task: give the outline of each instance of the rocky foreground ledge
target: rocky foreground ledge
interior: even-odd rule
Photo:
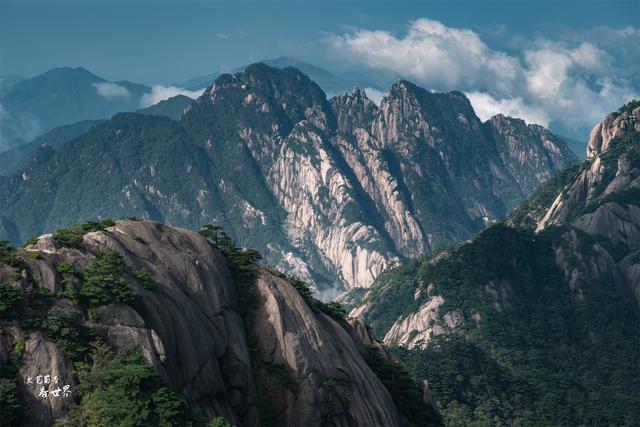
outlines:
[[[300,425],[319,426],[327,422],[339,426],[394,426],[404,424],[405,417],[381,378],[373,372],[371,358],[395,367],[358,319],[334,318],[313,306],[287,279],[259,265],[246,266],[252,277],[250,286],[239,286],[237,273],[224,254],[200,234],[149,221],[121,220],[82,235],[75,241],[45,234],[19,250],[4,247],[0,264],[0,282],[4,296],[0,333],[0,372],[5,390],[15,391],[15,419],[32,425],[50,425],[55,421],[73,422],[90,417],[114,416],[100,399],[100,386],[109,391],[112,384],[96,382],[94,374],[104,367],[97,360],[95,347],[113,352],[128,350],[140,356],[141,363],[153,368],[148,374],[159,378],[153,386],[175,397],[174,411],[161,415],[156,392],[147,408],[150,420],[161,421],[166,414],[170,423],[180,423],[182,411],[190,413],[195,424],[221,417],[236,425]],[[54,395],[52,386],[45,398],[35,378],[40,374],[60,378],[73,393],[65,398]],[[438,423],[437,411],[425,405],[422,410]]]

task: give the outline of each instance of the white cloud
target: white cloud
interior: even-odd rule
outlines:
[[[372,100],[375,104],[379,106],[381,101],[384,96],[384,92],[383,92],[371,87],[368,87],[364,89],[364,90],[368,98]]]
[[[217,37],[223,40],[228,40],[229,38],[229,36],[228,35],[224,33],[219,32],[215,34]]]
[[[98,94],[99,95],[108,99],[124,98],[128,98],[132,95],[127,88],[114,83],[106,82],[101,83],[93,83],[94,88],[95,87]]]
[[[405,38],[398,38],[386,31],[357,30],[353,33],[329,36],[328,41],[334,50],[342,53],[346,57],[373,68],[386,69],[400,74],[407,78],[426,83],[434,87],[459,88],[463,86],[493,84],[498,80],[510,83],[521,71],[517,60],[500,52],[492,51],[472,30],[450,28],[437,21],[425,19],[419,19],[411,24]],[[504,87],[502,91],[508,91],[510,87]]]
[[[418,19],[410,24],[406,34],[399,36],[387,31],[360,29],[328,36],[325,40],[332,52],[341,58],[367,68],[396,74],[428,88],[439,90],[460,90],[466,92],[481,118],[487,118],[487,114],[501,113],[523,118],[529,122],[547,124],[553,121],[575,129],[591,127],[606,114],[639,94],[638,88],[629,76],[640,74],[640,63],[631,64],[632,70],[618,64],[618,58],[610,55],[605,48],[599,47],[596,39],[554,41],[539,39],[523,45],[528,47],[517,54],[511,54],[490,48],[473,30],[448,27],[436,20]],[[616,37],[617,46],[629,46],[627,50],[632,52],[639,33],[633,26],[616,31],[597,30],[609,38]]]
[[[477,115],[482,121],[486,121],[493,116],[500,113],[508,116],[521,118],[528,123],[540,124],[547,127],[549,123],[549,118],[544,111],[531,106],[526,105],[522,98],[518,97],[514,98],[497,99],[486,93],[478,92],[467,92],[465,94],[469,99]]]
[[[204,88],[199,90],[192,91],[173,86],[154,85],[151,91],[152,92],[142,95],[140,103],[141,107],[148,107],[162,101],[178,95],[183,95],[193,99],[198,98],[204,90]]]

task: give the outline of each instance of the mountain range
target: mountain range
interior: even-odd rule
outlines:
[[[371,324],[373,331],[394,354],[409,365],[417,378],[426,378],[447,424],[462,425],[472,423],[503,424],[634,425],[640,422],[640,386],[638,382],[640,346],[640,103],[635,101],[608,116],[592,130],[585,164],[569,167],[546,182],[528,200],[512,212],[504,223],[492,225],[462,246],[421,257],[381,275],[349,314]]]
[[[637,425],[640,421],[640,210],[640,102],[632,101],[593,127],[583,164],[568,148],[566,142],[543,127],[499,114],[482,123],[462,92],[434,93],[403,80],[394,83],[377,105],[360,88],[331,97],[299,69],[257,63],[234,74],[220,74],[196,101],[180,95],[139,111],[57,127],[32,142],[1,154],[15,171],[0,179],[0,418],[9,425],[113,424],[125,419],[136,425],[381,425],[388,426],[473,425]],[[28,379],[45,373],[71,388],[71,399],[58,399],[52,386],[32,386]],[[321,302],[338,295],[348,309],[336,302]]]
[[[148,86],[126,81],[111,82],[99,77],[80,67],[74,68],[62,67],[52,69],[33,78],[14,81],[5,90],[4,85],[0,95],[0,102],[2,106],[2,114],[0,118],[0,151],[21,145],[53,128],[85,120],[102,119],[107,118],[119,111],[130,111],[139,108],[141,95],[152,91]]]
[[[385,267],[448,242],[462,242],[494,221],[500,219],[556,172],[578,162],[563,140],[539,125],[527,125],[521,120],[497,115],[482,124],[465,96],[459,92],[433,93],[403,80],[392,85],[378,107],[360,89],[328,99],[318,85],[296,68],[273,68],[259,62],[234,75],[223,74],[187,109],[178,122],[167,117],[122,112],[56,149],[45,144],[19,173],[0,181],[0,237],[16,242],[54,229],[90,219],[134,215],[194,229],[208,223],[219,223],[238,243],[260,249],[268,263],[308,281],[327,296],[353,287],[369,287]]]
[[[344,92],[350,92],[353,87],[370,88],[380,90],[388,84],[386,80],[376,79],[376,82],[372,82],[371,79],[356,73],[334,73],[322,68],[296,58],[283,56],[275,59],[270,59],[259,61],[274,68],[282,68],[293,67],[298,69],[304,73],[312,80],[320,86],[326,93],[335,95]],[[226,72],[218,72],[216,73],[195,77],[183,82],[174,84],[176,86],[185,88],[191,90],[197,90],[208,86],[218,77]],[[242,66],[232,70],[228,73],[234,74],[245,70],[247,66]]]
[[[0,153],[0,165],[2,165],[2,169],[0,169],[0,176],[10,176],[18,172],[24,168],[33,157],[37,150],[43,146],[47,145],[56,150],[65,143],[78,137],[95,125],[105,120],[84,120],[73,124],[65,125],[55,128],[27,143],[12,148]],[[192,99],[183,95],[179,95],[142,109],[136,110],[136,112],[147,115],[164,116],[178,120],[184,112],[193,101]]]
[[[87,120],[107,119],[117,112],[135,111],[153,100],[151,87],[127,81],[109,81],[96,75],[81,67],[58,67],[29,79],[13,75],[3,76],[0,80],[0,104],[2,108],[0,118],[0,153],[12,148],[17,148],[31,141],[56,127]],[[345,73],[338,75],[321,68],[295,58],[281,57],[276,59],[261,61],[268,65],[280,68],[295,66],[304,72],[328,93],[335,94],[351,90],[355,86],[379,89],[379,85],[370,82],[365,78],[354,73]],[[173,85],[176,91],[200,91],[209,86],[222,73],[218,72],[194,78]],[[233,72],[240,72],[247,67],[237,67]],[[1,167],[0,174],[8,175]]]
[[[385,271],[356,303],[348,317],[340,304],[319,302],[304,282],[259,263],[260,253],[239,247],[219,226],[205,225],[198,233],[138,219],[92,221],[27,241],[20,249],[0,242],[0,397],[3,420],[11,425],[112,424],[124,419],[139,425],[200,425],[228,427],[232,425],[363,425],[408,426],[459,425],[638,425],[640,356],[640,103],[634,101],[606,117],[591,133],[587,162],[559,171],[502,222],[491,225],[458,247],[445,247]],[[178,125],[167,117],[127,115],[166,125],[150,136],[156,139]],[[61,400],[55,384],[39,386],[44,374],[71,393]]]

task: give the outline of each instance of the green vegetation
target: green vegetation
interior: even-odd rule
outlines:
[[[627,112],[625,113],[630,113],[635,109],[639,107],[640,107],[640,100],[632,100],[618,109],[617,113],[621,114]]]
[[[0,424],[5,425],[19,425],[23,415],[22,406],[18,392],[16,376],[20,367],[22,356],[24,352],[25,344],[22,339],[18,339],[9,353],[0,373],[0,413],[2,416],[0,419]]]
[[[27,291],[29,306],[37,311],[45,309],[51,305],[51,298],[53,294],[48,288],[42,287],[33,287]]]
[[[223,418],[221,417],[216,417],[209,423],[207,427],[235,427]]]
[[[341,304],[335,301],[328,301],[330,302],[318,304],[318,307],[321,311],[331,317],[335,320],[340,321],[346,321],[347,311],[343,308]]]
[[[575,165],[560,171],[539,187],[531,197],[526,201],[518,206],[509,216],[508,221],[520,227],[532,229],[536,226],[535,218],[531,216],[541,216],[551,205],[557,197],[569,184],[573,183],[575,179],[588,165],[586,162],[584,165]]]
[[[64,298],[68,298],[76,302],[80,301],[79,291],[81,283],[81,276],[70,262],[66,261],[62,261],[55,266],[56,269],[63,277],[62,281],[63,289],[59,296]]]
[[[2,424],[7,426],[18,425],[22,419],[22,409],[18,395],[18,392],[15,379],[0,378],[0,413],[2,417]]]
[[[6,283],[2,283],[4,284],[0,284],[0,318],[12,318],[17,315],[17,309],[18,305],[22,298],[22,292],[20,288],[14,287]]]
[[[22,326],[27,330],[37,330],[41,332],[54,342],[66,356],[73,360],[83,360],[91,342],[94,337],[94,333],[83,325],[61,313],[53,313],[49,312],[42,316],[37,316],[24,319]]]
[[[433,284],[432,295],[442,295],[446,302],[440,307],[440,315],[455,309],[462,310],[466,323],[455,335],[442,336],[432,341],[426,350],[394,349],[395,354],[406,363],[418,379],[426,377],[440,405],[445,422],[451,425],[537,424],[546,425],[637,425],[640,414],[631,408],[638,408],[640,392],[640,367],[640,318],[635,302],[616,286],[612,277],[601,276],[597,282],[586,280],[575,284],[573,289],[565,282],[564,274],[556,265],[554,248],[564,248],[566,259],[578,268],[585,263],[571,258],[574,249],[564,236],[565,228],[551,229],[541,234],[515,229],[500,224],[487,229],[473,240],[436,262],[426,257],[387,272],[374,288],[383,302],[373,305],[368,318],[378,336],[383,336],[390,326],[390,321],[413,311],[413,293],[423,284]],[[588,256],[591,239],[580,243],[582,253]],[[426,291],[417,300],[419,306],[427,301]],[[477,326],[473,319],[476,315],[481,319]]]
[[[98,231],[102,231],[109,227],[114,226],[116,222],[111,219],[106,219],[99,222],[95,221],[91,221],[65,229],[60,229],[55,232],[53,236],[54,241],[60,245],[73,248],[78,246],[81,242],[84,235],[90,232]]]
[[[73,265],[73,264],[68,261],[62,261],[55,266],[55,267],[58,272],[63,275],[73,275],[77,274],[77,273]]]
[[[400,414],[406,418],[406,426],[428,426],[439,425],[441,422],[440,416],[436,410],[423,402],[422,397],[422,392],[420,388],[405,365],[397,362],[391,359],[386,359],[381,356],[377,349],[370,348],[366,360],[368,364],[376,375],[382,382],[389,392]]]
[[[134,272],[133,275],[140,283],[145,289],[152,290],[156,288],[157,284],[153,280],[150,273],[146,270],[142,269]]]
[[[95,342],[88,362],[76,364],[79,383],[78,394],[82,396],[80,404],[71,415],[73,425],[119,425],[125,419],[130,426],[153,425],[162,426],[185,425],[193,425],[194,416],[185,402],[174,390],[165,386],[162,380],[144,360],[139,353],[129,350],[114,351],[100,342]]]
[[[16,255],[17,252],[15,248],[9,245],[9,242],[4,240],[0,240],[0,263],[3,263],[9,266],[14,268],[18,268],[22,266],[22,261]]]
[[[239,303],[237,308],[245,320],[245,327],[247,320],[247,316],[254,303],[253,296],[253,284],[255,272],[255,263],[262,258],[261,254],[257,251],[253,249],[241,249],[235,243],[224,231],[221,226],[208,224],[203,227],[198,233],[207,238],[225,257],[229,265],[235,283],[239,291]]]
[[[333,301],[325,303],[315,298],[311,289],[305,282],[295,277],[286,275],[272,270],[273,273],[286,280],[294,287],[312,310],[317,312],[319,311],[331,317],[338,322],[345,322],[347,313],[340,303]]]
[[[593,198],[601,194],[616,176],[618,160],[623,157],[629,161],[631,168],[640,168],[640,132],[633,130],[615,138],[610,141],[608,149],[600,155],[600,161],[604,172],[603,176],[593,191]]]
[[[134,297],[134,291],[130,284],[129,285],[123,277],[125,268],[121,255],[116,252],[104,252],[97,255],[95,260],[90,263],[83,273],[83,278],[79,294],[82,304],[89,308],[94,308],[98,306],[117,302],[128,303],[133,301]]]
[[[146,244],[146,242],[142,237],[135,235],[137,236],[133,236],[133,239],[139,242],[139,243]]]
[[[38,240],[38,237],[34,236],[26,240],[25,241],[22,246],[23,247],[30,246],[28,245],[33,245],[37,244]]]

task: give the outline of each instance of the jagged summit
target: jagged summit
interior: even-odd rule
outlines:
[[[367,97],[365,90],[355,86],[350,93],[343,93],[334,97],[329,100],[338,123],[338,128],[343,132],[350,134],[357,128],[362,128],[367,129],[378,110],[377,105]]]
[[[624,108],[611,114],[594,128],[590,149],[593,154],[588,162],[562,170],[543,184],[533,195],[510,215],[506,223],[491,225],[458,248],[445,250],[434,256],[424,255],[384,273],[364,295],[364,301],[349,314],[363,318],[386,345],[399,348],[398,355],[417,372],[426,375],[443,412],[464,425],[476,422],[487,404],[496,409],[486,423],[563,424],[581,425],[598,418],[602,424],[638,424],[636,397],[640,392],[637,381],[640,340],[640,161],[639,107]],[[512,175],[524,182],[551,169],[551,162],[562,159],[564,146],[549,132],[540,126],[528,126],[521,120],[498,115],[482,125],[489,132],[493,132],[504,163]],[[533,173],[528,178],[522,174],[529,168]],[[546,401],[563,402],[550,407]],[[460,378],[474,379],[461,385]]]
[[[298,69],[255,64],[240,73],[221,75],[183,114],[179,122],[133,114],[121,115],[92,129],[33,166],[26,181],[15,177],[0,184],[2,236],[16,242],[55,227],[102,216],[138,216],[193,228],[208,223],[220,223],[240,244],[251,244],[263,253],[267,261],[316,285],[322,295],[332,295],[346,288],[369,286],[388,265],[404,258],[418,255],[445,241],[462,242],[487,224],[505,216],[509,210],[557,170],[575,161],[551,135],[526,128],[497,127],[479,122],[465,96],[457,92],[435,94],[403,80],[392,87],[379,108],[359,89],[328,99],[322,89]]]

